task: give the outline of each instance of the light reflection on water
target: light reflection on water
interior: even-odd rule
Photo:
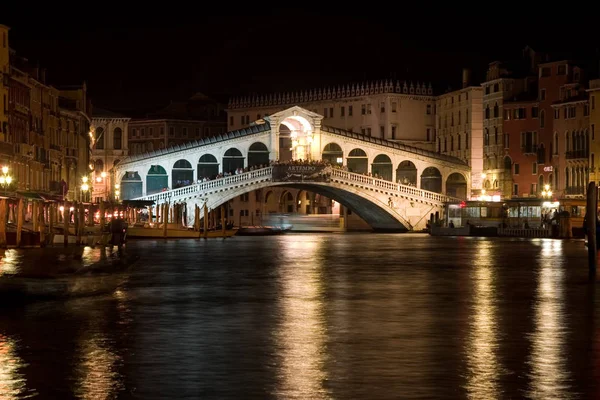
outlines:
[[[529,363],[531,367],[531,387],[528,391],[528,397],[535,399],[566,399],[571,398],[575,395],[571,391],[570,377],[566,367],[568,359],[565,349],[565,343],[568,332],[568,328],[565,322],[564,288],[565,270],[565,265],[562,252],[562,241],[546,240],[541,243],[540,262],[538,269],[538,286],[536,291],[535,314],[535,330],[531,336],[532,348]]]
[[[70,313],[82,315],[82,322],[76,342],[76,347],[74,351],[77,355],[76,382],[74,393],[77,398],[94,400],[109,399],[115,399],[123,387],[123,378],[119,370],[122,363],[122,358],[118,353],[115,341],[112,337],[113,333],[106,325],[107,321],[103,317],[99,310],[86,311],[87,300],[79,302],[71,302],[68,306]],[[112,305],[116,306],[117,321],[123,321],[125,312],[122,305],[125,299],[122,294],[121,290],[117,290],[113,296],[117,303]]]
[[[19,272],[20,268],[22,265],[23,254],[24,254],[22,250],[10,249],[0,250],[2,253],[0,259],[0,276],[5,275],[12,275]]]
[[[4,400],[27,398],[26,393],[32,392],[32,388],[27,388],[26,381],[21,369],[25,366],[23,360],[17,355],[15,339],[0,334],[0,398]],[[33,395],[33,393],[28,394]]]
[[[0,400],[36,394],[41,398],[120,398],[286,399],[459,398],[597,398],[599,363],[591,352],[569,350],[594,348],[598,295],[587,282],[586,254],[580,241],[433,238],[425,235],[325,235],[315,234],[223,240],[129,242],[126,251],[143,257],[125,285],[111,295],[31,304],[18,308],[0,309]],[[27,260],[45,260],[34,253],[13,250],[4,254],[1,270],[20,269]],[[77,265],[104,257],[99,249],[83,248]],[[60,259],[55,253],[48,259],[67,264],[72,254]]]
[[[470,399],[492,399],[499,398],[498,382],[500,367],[497,356],[498,342],[497,336],[498,332],[495,301],[496,292],[493,261],[495,256],[490,249],[490,242],[479,241],[477,252],[473,261],[474,274],[473,315],[470,324],[470,332],[467,342],[466,354],[468,367],[467,386],[467,392]]]
[[[277,344],[282,361],[278,371],[278,382],[275,392],[282,398],[303,398],[305,393],[311,393],[312,399],[324,399],[329,397],[322,384],[326,379],[326,374],[323,369],[326,350],[324,346],[326,331],[323,313],[323,266],[317,254],[319,250],[319,243],[316,239],[299,241],[286,240],[281,242],[282,246],[281,250],[286,260],[281,276],[282,299],[281,297],[283,315],[281,325],[276,334]]]

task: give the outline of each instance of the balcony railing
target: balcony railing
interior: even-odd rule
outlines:
[[[576,186],[571,186],[566,188],[565,189],[565,194],[570,195],[583,195],[585,191],[585,189],[584,187]]]
[[[565,158],[568,159],[587,159],[589,156],[589,150],[577,150],[573,151],[567,151],[565,154]]]

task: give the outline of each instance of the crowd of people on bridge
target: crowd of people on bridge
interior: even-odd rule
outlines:
[[[330,166],[334,168],[378,179],[386,179],[386,178],[377,173],[367,172],[360,173],[348,168],[348,166],[330,162],[329,160],[311,160],[298,159],[294,160],[287,160],[283,161],[279,160],[270,160],[268,165],[266,164],[258,164],[243,168],[239,167],[234,170],[223,172],[210,176],[207,175],[197,179],[196,183],[201,183],[226,177],[241,174],[255,170],[265,168],[269,166],[286,165],[308,165],[326,167]],[[398,183],[405,185],[416,187],[416,183],[406,177],[402,178],[398,178]],[[175,186],[177,188],[188,186],[194,184],[194,182],[190,180],[178,180]],[[168,188],[163,188],[163,191],[171,190]]]

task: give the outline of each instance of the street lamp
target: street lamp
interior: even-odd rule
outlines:
[[[81,197],[82,197],[81,201],[83,201],[87,200],[87,192],[89,189],[88,181],[88,177],[87,176],[83,176],[82,178],[81,191]]]
[[[542,197],[547,198],[551,198],[553,193],[550,189],[550,185],[546,184],[544,187],[544,189],[541,194],[542,194]]]
[[[2,187],[4,191],[6,191],[10,185],[12,181],[12,177],[8,174],[9,170],[9,166],[3,166],[2,169],[2,174],[0,177],[0,184]]]
[[[119,201],[120,191],[120,184],[116,183],[114,187],[115,187],[115,200]]]

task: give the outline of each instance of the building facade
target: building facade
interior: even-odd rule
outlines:
[[[589,182],[595,182],[600,186],[600,139],[596,138],[596,136],[600,127],[600,79],[590,80],[588,89],[590,114],[589,117],[589,135],[588,133],[590,154],[589,159]]]
[[[31,67],[27,59],[20,57],[9,46],[8,28],[0,25],[0,68],[2,72],[2,84],[0,88],[2,103],[2,113],[0,117],[0,155],[2,166],[7,166],[12,180],[9,190],[45,193],[47,196],[56,195],[61,199],[80,200],[78,177],[86,173],[90,152],[89,127],[90,123],[89,106],[85,85],[60,89],[47,84],[45,70],[38,67]]]
[[[5,144],[8,139],[8,122],[9,112],[8,108],[10,67],[9,60],[9,50],[8,41],[9,27],[0,24],[0,103],[0,161],[3,162],[7,161],[6,147]]]
[[[553,127],[552,152],[552,164],[549,168],[555,173],[545,182],[555,189],[558,196],[563,198],[578,197],[582,198],[586,192],[589,175],[589,167],[595,160],[590,154],[590,108],[588,94],[583,86],[578,83],[568,83],[560,87],[560,99],[552,104]]]
[[[483,113],[482,109],[483,89],[479,87],[469,86],[468,72],[465,70],[463,78],[463,89],[437,96],[436,107],[436,149],[438,153],[446,154],[464,160],[471,168],[472,196],[479,194],[482,188],[483,158]]]
[[[372,137],[395,141],[401,141],[428,149],[433,150],[435,142],[435,111],[436,101],[431,84],[403,82],[381,81],[380,82],[346,85],[333,88],[319,89],[293,93],[279,93],[271,95],[237,98],[230,100],[227,111],[229,131],[246,127],[255,121],[294,105],[298,105],[324,116],[323,124]]]
[[[222,104],[200,93],[196,93],[186,101],[180,102],[172,102],[164,108],[149,114],[144,118],[138,118],[130,120],[127,135],[127,139],[129,143],[129,152],[134,155],[183,144],[192,141],[221,134],[227,131],[225,110]]]
[[[129,130],[129,124],[130,118],[110,111],[98,108],[94,108],[92,114],[92,158],[91,167],[93,167],[89,179],[92,184],[90,197],[93,202],[108,201],[118,197],[119,187],[115,187],[115,183],[112,179],[111,169],[128,155],[128,142],[126,134]]]
[[[483,182],[482,187],[486,194],[503,198],[510,198],[514,192],[512,166],[513,161],[509,150],[510,144],[510,132],[505,131],[504,121],[512,111],[512,107],[508,106],[511,111],[504,111],[511,100],[521,101],[523,94],[529,92],[536,79],[535,66],[530,65],[525,59],[513,63],[493,62],[489,64],[486,80],[482,85],[483,91],[483,135],[484,139],[483,154],[483,171],[482,175]]]

